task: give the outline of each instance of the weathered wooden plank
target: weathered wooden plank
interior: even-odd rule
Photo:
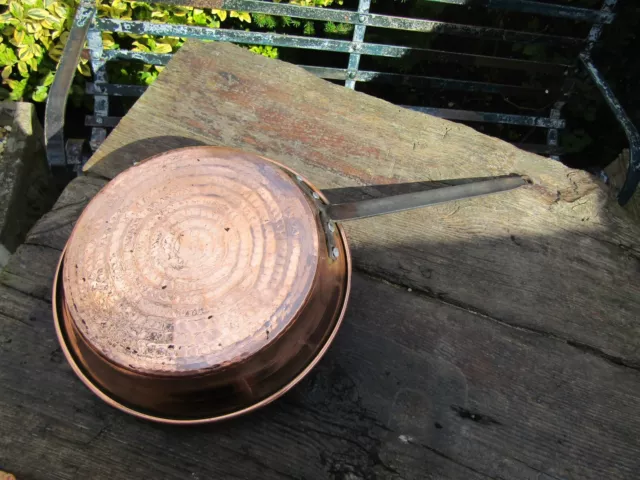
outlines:
[[[79,177],[71,182],[61,195],[51,211],[43,216],[30,231],[25,241],[10,258],[4,270],[0,271],[0,282],[18,291],[47,301],[51,300],[51,286],[54,272],[62,250],[78,217],[90,199],[106,184],[106,180],[89,177]]]
[[[264,478],[517,479],[634,479],[640,466],[639,372],[584,353],[555,338],[503,325],[493,320],[356,273],[349,314],[335,344],[313,374],[280,401],[248,417],[208,427],[180,428],[154,425],[125,415],[100,402],[74,377],[57,347],[49,310],[32,310],[41,301],[0,286],[0,297],[22,305],[8,310],[4,301],[0,305],[0,447],[0,465],[22,478],[111,478],[115,476],[149,478]],[[12,320],[15,315],[32,315],[28,323]]]
[[[43,214],[50,209],[58,193],[53,181],[46,159],[43,131],[37,116],[34,104],[23,102],[1,102],[0,107],[0,126],[9,128],[0,153],[0,245],[12,253],[22,243],[28,231]]]
[[[31,230],[26,240],[26,244],[48,247],[62,251],[77,219],[88,202],[107,182],[103,179],[88,177],[78,177],[71,182],[63,192],[54,206],[53,210],[43,216],[40,220]]]
[[[231,45],[191,42],[177,54],[155,84],[149,88],[89,162],[88,171],[110,178],[136,161],[171,147],[202,143],[233,146],[274,158],[299,171],[321,188],[482,177],[518,172],[529,176],[535,185],[511,193],[345,224],[357,268],[508,323],[555,336],[628,365],[640,366],[639,330],[640,286],[637,277],[640,255],[640,227],[631,224],[600,183],[585,172],[569,169],[556,162],[528,153],[463,126],[415,112],[325,82],[292,65],[260,57]]]
[[[78,204],[85,205],[107,182],[107,180],[88,176],[81,176],[72,180],[67,186],[57,200],[52,210],[56,210]]]
[[[10,258],[6,266],[0,273],[0,283],[25,294],[48,301],[51,299],[51,286],[54,272],[62,250],[78,217],[88,202],[107,182],[103,179],[88,177],[79,177],[71,182],[63,192],[55,204],[52,211],[44,215],[30,231],[25,241]]]
[[[146,423],[115,411],[93,396],[72,374],[57,345],[47,299],[57,258],[81,208],[105,182],[90,177],[73,181],[51,212],[34,227],[0,286],[0,466],[22,478],[252,478],[531,479],[634,479],[640,469],[640,422],[636,414],[640,406],[640,372],[633,365],[637,335],[634,273],[637,269],[636,232],[591,179],[554,164],[539,163],[527,171],[539,184],[531,189],[462,204],[347,224],[357,268],[348,315],[334,345],[312,375],[283,399],[247,418],[208,427],[179,429]],[[321,160],[304,160],[293,154],[276,155],[277,134],[264,135],[268,155],[294,165],[324,188],[367,183],[362,167],[381,178],[375,182],[400,183],[421,178],[418,167],[403,161],[400,176],[374,173],[388,165],[357,156],[332,168],[328,140]],[[171,147],[203,141],[204,133],[185,140],[166,120],[147,119],[141,130],[160,135],[154,122],[164,125],[164,138],[138,141],[105,158],[105,167],[120,155],[132,159]],[[501,154],[526,167],[520,153],[466,129],[471,148],[486,153],[492,174],[502,173]],[[331,191],[331,199],[350,199],[416,187],[392,185],[385,187]],[[297,117],[311,150],[322,151],[316,135],[291,106],[288,113]],[[447,175],[446,167],[434,178],[482,176],[478,159],[467,159],[476,171]],[[240,104],[229,120],[229,133],[240,132],[244,112]],[[363,270],[404,286],[395,286],[359,272]],[[248,60],[241,51],[232,61],[242,67]],[[263,82],[270,76],[258,67],[254,75]],[[458,161],[452,171],[467,172],[465,162]],[[264,116],[264,131],[278,130]],[[363,131],[377,123],[363,117]],[[179,107],[157,104],[172,114]],[[283,153],[292,146],[292,140],[283,140]],[[111,139],[130,134],[117,129]],[[344,145],[335,150],[336,159],[345,152]],[[159,113],[143,102],[147,114]],[[560,191],[560,197],[549,194],[551,187]],[[229,97],[216,92],[223,105]],[[286,86],[275,92],[282,96],[289,90]]]
[[[44,300],[37,299],[3,285],[0,289],[0,314],[4,318],[8,318],[15,322],[21,322],[31,328],[35,328],[38,324],[32,322],[38,322],[39,318],[45,317],[50,314],[51,305]]]
[[[0,283],[28,295],[47,301],[51,301],[51,286],[56,266],[61,252],[57,249],[28,244],[22,244],[10,258],[8,263],[0,273]]]

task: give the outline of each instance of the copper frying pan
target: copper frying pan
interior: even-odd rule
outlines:
[[[74,371],[93,392],[110,404],[136,416],[160,422],[186,424],[210,422],[241,415],[273,401],[298,383],[323,356],[340,326],[348,300],[351,275],[351,261],[347,241],[339,222],[512,189],[527,183],[518,176],[346,204],[329,205],[322,192],[287,167],[254,154],[220,147],[193,147],[166,152],[129,169],[117,176],[91,201],[79,219],[62,254],[54,282],[54,316],[60,344]]]

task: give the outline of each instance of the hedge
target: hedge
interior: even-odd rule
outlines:
[[[44,101],[54,78],[55,70],[66,41],[78,0],[0,0],[0,63],[2,82],[0,89],[0,99]],[[115,0],[111,2],[106,1],[99,3],[98,16],[132,20],[142,20],[165,23],[194,25],[215,28],[235,28],[268,30],[285,29],[294,33],[310,35],[315,34],[315,22],[301,21],[290,18],[223,10],[171,6],[134,1]],[[105,49],[121,48],[162,53],[171,53],[181,46],[185,39],[172,37],[155,37],[120,33],[114,34],[104,32],[103,37]],[[110,77],[113,82],[148,85],[154,81],[162,67],[129,63],[111,68]],[[79,77],[72,88],[72,98],[81,99],[83,90],[81,78],[91,76],[90,67],[87,60],[83,59],[78,67]],[[324,31],[330,34],[347,34],[352,30],[350,25],[335,25],[329,22],[324,24]],[[342,5],[342,0],[295,0],[290,3],[324,7],[334,3]],[[278,48],[264,46],[249,46],[252,51],[270,57],[278,57]]]

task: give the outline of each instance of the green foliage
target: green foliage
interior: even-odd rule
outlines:
[[[336,35],[346,35],[350,34],[353,30],[353,25],[349,24],[343,24],[341,23],[335,24],[332,22],[326,22],[324,26],[324,31],[329,34]]]
[[[0,90],[0,97],[13,100],[30,99],[39,103],[46,98],[49,87],[53,81],[53,76],[67,37],[75,7],[75,0],[0,0],[0,5],[4,6],[0,19],[0,66],[2,70],[2,86]],[[84,74],[90,73],[87,61],[83,60],[79,66],[79,71]]]
[[[277,48],[270,46],[253,46],[248,49],[253,52],[269,58],[278,58],[278,52]]]
[[[0,99],[45,101],[73,21],[73,16],[79,0],[0,0],[0,66],[1,76]],[[271,30],[284,29],[295,29],[307,35],[315,35],[315,22],[245,12],[175,6],[127,0],[101,0],[98,5],[98,16],[127,20],[149,21],[159,23],[191,25],[212,28],[234,28]],[[156,37],[123,33],[113,34],[104,32],[103,37],[104,49],[128,49],[141,52],[174,53],[184,42],[183,38]],[[108,71],[112,82],[146,85],[153,83],[162,67],[131,63],[114,66],[110,65]],[[84,78],[92,76],[88,59],[81,59],[72,91],[72,99],[76,103],[82,99]],[[324,7],[333,4],[342,4],[342,0],[291,0],[293,4]],[[270,46],[247,46],[251,51],[272,58],[278,58],[278,49]],[[323,28],[326,33],[337,35],[348,34],[351,30],[351,25],[331,24]]]
[[[314,35],[315,33],[315,26],[313,21],[306,21],[304,24],[304,28],[303,30],[305,35]]]
[[[258,13],[254,13],[253,16],[254,23],[261,28],[273,30],[278,27],[278,23],[275,17],[271,15]]]

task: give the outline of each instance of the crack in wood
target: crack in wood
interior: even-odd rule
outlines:
[[[75,202],[66,203],[61,205],[57,205],[57,204],[51,209],[49,213],[54,212],[58,213],[62,210],[68,209],[72,209],[79,206],[83,206],[84,209],[84,206],[90,201],[93,196],[91,196]]]
[[[439,301],[446,305],[460,309],[504,326],[522,331],[539,335],[562,342],[585,353],[590,354],[619,367],[629,368],[636,371],[640,371],[640,364],[629,361],[621,357],[609,354],[598,348],[578,341],[562,337],[554,333],[544,330],[529,326],[519,325],[499,319],[470,305],[448,298],[427,289],[411,285],[411,286],[391,281],[364,269],[360,268],[354,266],[353,270],[363,274],[375,280],[380,281],[393,287],[405,290],[410,288],[412,292],[430,299]]]
[[[1,286],[10,290],[29,297],[46,303],[51,305],[52,301],[42,297],[39,297],[29,292],[21,290],[11,285],[6,284],[0,277],[0,286]],[[25,278],[18,275],[11,274],[19,278]]]
[[[22,245],[26,245],[38,247],[45,248],[57,251],[58,252],[63,252],[61,251],[63,250],[53,246],[40,243],[32,241],[28,239]]]
[[[503,477],[499,476],[495,476],[489,475],[461,462],[431,446],[416,441],[412,438],[406,438],[405,440],[408,444],[420,447],[435,454],[436,455],[442,458],[452,462],[476,474],[490,479],[499,480],[508,480]]]
[[[484,425],[496,425],[500,426],[503,425],[501,422],[488,415],[478,413],[457,405],[450,405],[450,409],[457,413],[460,418],[464,419],[468,419],[474,422]]]
[[[11,320],[15,321],[24,325],[31,329],[35,327],[31,324],[30,324],[24,320],[21,319],[14,316],[10,315],[3,311],[0,311],[0,316],[4,317]]]

